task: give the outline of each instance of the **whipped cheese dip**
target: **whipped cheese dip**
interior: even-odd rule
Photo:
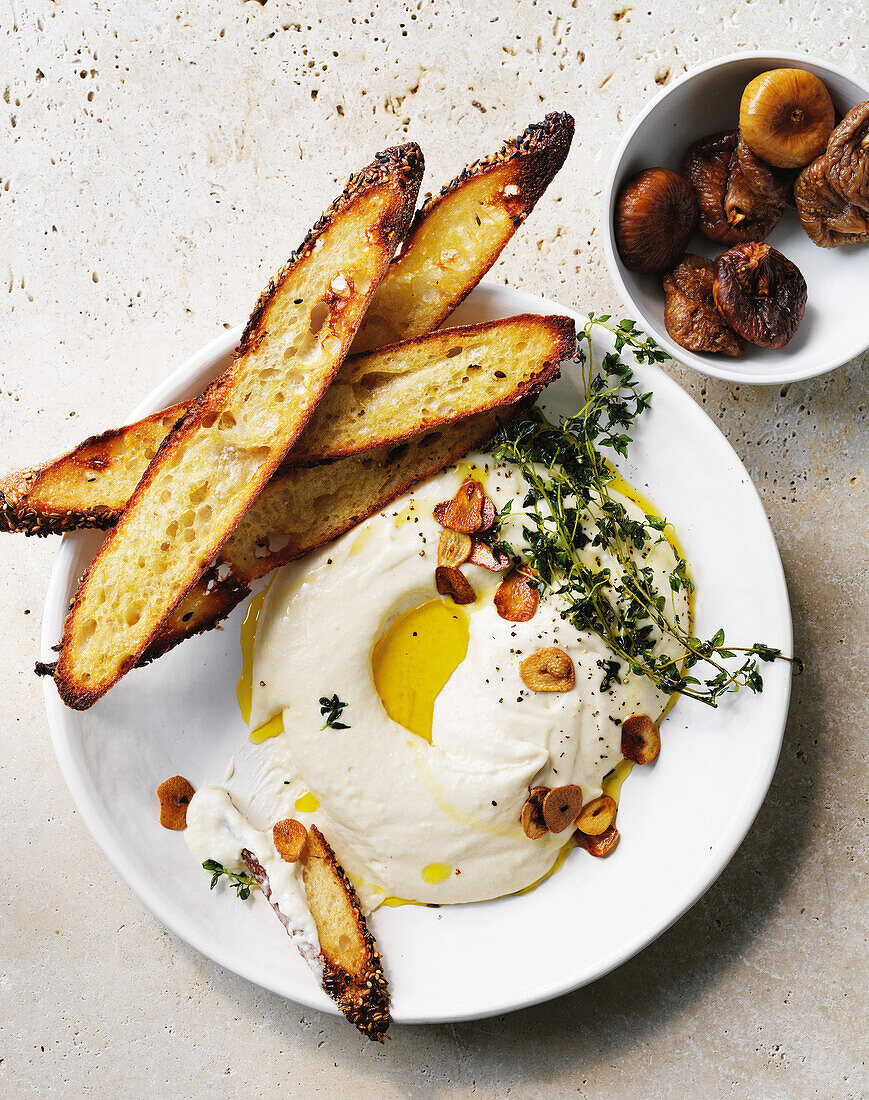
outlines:
[[[550,871],[573,829],[531,841],[518,823],[530,786],[579,784],[585,802],[601,794],[603,779],[621,760],[621,720],[635,713],[658,719],[668,700],[647,678],[622,671],[622,681],[601,692],[605,664],[614,655],[597,635],[577,632],[561,618],[565,603],[544,595],[531,621],[514,624],[499,617],[492,600],[503,576],[469,564],[461,567],[477,594],[476,602],[460,607],[437,595],[434,576],[441,529],[431,514],[436,503],[451,498],[467,475],[477,477],[499,509],[514,500],[500,535],[521,555],[526,548],[521,511],[527,485],[516,468],[476,455],[431,480],[325,548],[276,572],[262,608],[253,651],[251,729],[279,730],[282,715],[283,733],[241,746],[224,783],[197,791],[188,810],[187,839],[196,856],[237,868],[239,840],[253,850],[272,878],[274,899],[302,929],[298,865],[281,864],[271,840],[272,823],[290,816],[321,828],[368,910],[389,898],[441,904],[477,901],[509,894],[533,884]],[[571,655],[576,671],[575,687],[565,692],[535,693],[524,685],[518,667],[533,652],[556,645]],[[672,546],[663,539],[645,556],[660,591],[670,594],[669,574],[677,563]],[[345,705],[339,719],[348,729],[325,727],[320,700],[334,696]],[[675,612],[686,625],[690,614],[684,592],[673,594]],[[582,553],[590,563],[618,566],[590,545]],[[673,640],[658,640],[658,652],[682,655]],[[636,519],[643,511],[626,497],[613,493]]]

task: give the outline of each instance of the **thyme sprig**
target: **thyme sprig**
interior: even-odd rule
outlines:
[[[685,560],[670,537],[677,563],[669,575],[669,593],[658,592],[648,556],[673,528],[663,517],[648,514],[636,520],[610,491],[616,476],[602,449],[627,457],[633,423],[650,405],[651,393],[641,392],[633,369],[619,357],[626,346],[640,363],[664,362],[668,356],[629,319],[609,327],[610,316],[591,314],[578,339],[577,361],[585,390],[585,403],[577,413],[554,426],[535,408],[526,417],[502,427],[490,449],[495,459],[518,465],[529,487],[522,504],[523,533],[528,545],[521,568],[536,586],[566,600],[567,608],[561,615],[578,631],[590,631],[602,637],[616,658],[601,662],[604,692],[627,671],[648,677],[664,694],[678,693],[716,707],[719,697],[744,687],[759,693],[764,686],[758,663],[784,659],[779,649],[760,643],[747,646],[729,645],[721,628],[708,639],[694,638],[676,610],[675,594],[694,591]],[[605,354],[597,370],[593,360],[592,331],[600,326],[615,336],[615,351]],[[678,656],[656,651],[660,635],[677,641]],[[516,556],[500,535],[509,510],[500,513],[494,533],[505,551]],[[603,565],[600,553],[581,555],[587,548],[611,554],[615,567]]]
[[[322,697],[319,699],[321,715],[325,716],[325,722],[321,729],[324,730],[328,727],[338,730],[352,728],[348,725],[339,721],[348,704],[340,701],[337,693],[330,697]]]
[[[254,879],[247,874],[232,872],[214,859],[206,859],[201,867],[212,874],[210,889],[213,890],[222,876],[227,876],[230,889],[234,889],[238,898],[245,901],[250,897],[251,888],[257,885]]]

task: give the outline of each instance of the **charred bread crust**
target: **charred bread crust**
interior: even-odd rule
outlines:
[[[362,194],[372,188],[391,183],[401,185],[405,200],[392,217],[382,221],[380,230],[385,241],[390,244],[402,238],[408,229],[413,215],[417,186],[423,175],[424,159],[421,149],[416,143],[408,143],[379,152],[368,166],[349,178],[342,192],[311,228],[300,247],[292,253],[285,267],[271,280],[260,296],[246,325],[235,356],[243,355],[262,340],[264,334],[258,331],[263,314],[274,295],[290,275],[297,264],[313,250],[317,240],[336,218],[340,215]]]
[[[340,882],[353,912],[357,931],[364,943],[366,959],[363,968],[357,973],[351,973],[323,955],[323,988],[349,1021],[363,1034],[373,1041],[382,1042],[390,1022],[390,1004],[388,982],[385,975],[381,958],[362,912],[357,894],[322,833],[314,824],[308,829],[321,848],[318,857],[324,859]]]
[[[120,456],[113,454],[113,445],[130,437],[131,429],[143,429],[152,426],[168,433],[179,424],[189,409],[189,403],[182,402],[128,425],[91,436],[69,451],[41,467],[17,471],[0,480],[0,533],[17,533],[41,537],[84,528],[107,529],[115,523],[121,509],[102,506],[79,508],[49,508],[42,504],[33,504],[34,498],[38,500],[41,480],[59,467],[70,465],[86,473],[92,472],[98,475],[118,463]]]
[[[419,224],[427,214],[447,196],[468,180],[511,162],[517,162],[517,181],[522,192],[517,197],[516,214],[522,221],[528,215],[566,159],[571,145],[575,126],[573,117],[565,112],[552,112],[547,114],[542,122],[530,124],[522,134],[515,138],[508,139],[500,150],[469,165],[438,193],[427,197],[417,212],[401,251],[408,247]]]
[[[408,219],[415,201],[422,169],[422,155],[417,145],[411,143],[387,151],[350,180],[344,192],[317,223],[293,262],[287,265],[277,283],[273,281],[258,302],[232,365],[196,399],[180,423],[166,436],[130,498],[125,511],[136,508],[144,495],[150,491],[161,462],[169,452],[183,446],[186,436],[194,429],[206,412],[221,412],[223,405],[221,391],[230,387],[235,379],[235,365],[244,348],[253,347],[265,336],[257,328],[272,297],[289,276],[296,263],[310,255],[317,237],[369,189],[389,185],[397,197],[390,210],[384,211],[371,227],[371,244],[379,237],[386,250],[391,249],[395,234]],[[136,665],[204,571],[196,566],[192,568],[147,637],[131,644],[108,672],[102,668],[96,686],[88,688],[81,670],[73,666],[78,615],[95,570],[102,567],[122,529],[117,525],[89,565],[72,602],[66,622],[54,680],[63,702],[72,709],[87,710]],[[255,492],[258,481],[260,490],[275,471],[332,379],[324,374],[317,389],[308,393],[307,413],[296,420],[297,431],[281,454],[273,446],[274,459],[260,463],[256,476],[247,482],[247,493]],[[243,505],[233,519],[227,514],[221,536],[215,536],[213,549],[218,554],[252,501],[253,497],[245,502],[239,497],[232,507]],[[387,261],[381,269],[379,278],[363,295],[369,302],[388,265]],[[341,365],[338,357],[333,373]],[[397,177],[390,177],[390,171],[397,171]],[[344,354],[353,338],[351,333]]]

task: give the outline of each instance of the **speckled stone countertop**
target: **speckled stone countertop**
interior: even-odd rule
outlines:
[[[40,686],[31,673],[54,542],[2,537],[3,738],[0,750],[0,1094],[27,1096],[110,1096],[613,1097],[857,1098],[869,1094],[866,1058],[865,694],[867,633],[867,361],[864,357],[825,377],[770,390],[713,382],[671,364],[667,368],[719,424],[746,463],[762,495],[782,552],[805,674],[796,679],[784,748],[772,790],[748,838],[716,885],[674,928],[620,970],[571,996],[505,1017],[458,1026],[396,1027],[384,1048],[368,1044],[343,1022],[287,1003],[218,968],[157,925],[99,852],[75,812],[50,746]],[[0,419],[5,469],[28,465],[120,420],[167,372],[225,327],[238,323],[342,178],[378,148],[410,136],[423,145],[432,187],[549,109],[568,109],[578,121],[569,162],[492,276],[571,305],[619,313],[600,247],[599,188],[619,134],[652,95],[694,63],[742,48],[774,47],[815,52],[865,75],[869,58],[855,5],[694,0],[636,5],[537,0],[364,1],[121,0],[5,0],[0,17]]]

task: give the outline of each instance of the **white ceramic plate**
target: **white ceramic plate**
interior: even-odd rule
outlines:
[[[766,688],[761,696],[731,696],[718,711],[683,700],[662,725],[663,750],[657,764],[635,771],[624,786],[619,818],[622,841],[610,859],[596,860],[576,850],[559,872],[528,895],[461,907],[381,909],[371,920],[392,987],[394,1020],[401,1023],[458,1020],[499,1013],[553,997],[605,974],[648,944],[691,906],[720,874],[750,827],[774,775],[791,687],[788,665],[764,665]],[[202,953],[248,979],[307,1006],[334,1011],[268,906],[258,899],[243,904],[227,891],[209,892],[209,877],[190,856],[183,838],[158,826],[155,787],[170,775],[181,773],[197,786],[214,778],[246,736],[233,693],[240,666],[240,607],[222,629],[191,640],[152,665],[127,676],[106,698],[84,713],[66,709],[47,680],[46,701],[55,751],[79,811],[98,845],[156,918]],[[763,641],[791,651],[791,620],[781,564],[764,510],[744,468],[720,432],[692,400],[658,368],[639,367],[641,386],[654,392],[652,409],[638,427],[632,460],[621,467],[676,524],[696,577],[698,630],[705,635],[724,625],[731,640]],[[101,540],[98,532],[64,537],[52,575],[44,615],[43,659],[50,659],[75,584]],[[222,336],[185,364],[136,411],[136,417],[192,395],[227,364],[239,331]],[[485,284],[459,309],[456,323],[526,312],[571,312],[528,294]],[[551,411],[573,411],[579,399],[575,367],[569,363],[544,402]]]
[[[815,73],[827,86],[839,116],[869,96],[869,83],[826,61],[800,54],[755,52],[716,59],[689,71],[651,101],[630,126],[615,153],[605,187],[602,217],[604,248],[610,273],[633,318],[680,362],[710,376],[746,383],[776,384],[820,375],[850,360],[869,346],[869,315],[865,307],[869,273],[869,245],[842,246],[828,251],[815,245],[802,230],[795,210],[789,208],[766,240],[798,266],[808,283],[808,300],[805,315],[795,337],[783,349],[771,350],[747,345],[742,359],[691,352],[674,343],[664,327],[664,297],[660,276],[636,274],[624,266],[614,245],[613,220],[616,198],[629,178],[646,167],[661,166],[680,171],[686,149],[695,140],[718,131],[737,129],[739,104],[745,85],[761,72],[780,67],[799,67]],[[696,234],[687,251],[714,258],[727,248]]]

